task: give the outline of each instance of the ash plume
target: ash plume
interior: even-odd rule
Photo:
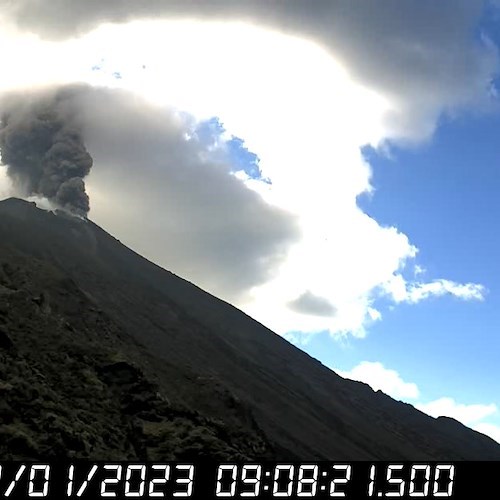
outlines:
[[[65,91],[33,95],[20,95],[10,96],[2,102],[2,112],[0,120],[0,147],[2,163],[7,166],[7,172],[16,187],[27,196],[38,196],[46,198],[55,206],[81,216],[87,216],[89,209],[89,198],[85,190],[84,178],[90,171],[93,161],[84,144],[80,128],[74,119],[70,103],[71,92]]]

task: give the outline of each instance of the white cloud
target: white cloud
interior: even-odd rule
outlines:
[[[498,407],[494,404],[460,404],[450,397],[444,397],[425,403],[420,403],[413,401],[422,396],[416,383],[404,381],[397,371],[384,367],[383,363],[363,361],[347,372],[333,368],[336,373],[345,378],[363,382],[371,386],[374,391],[379,390],[396,399],[408,400],[419,410],[435,418],[445,416],[452,418],[477,431],[489,436],[500,443],[500,426],[483,421],[498,414]]]
[[[484,97],[489,76],[496,65],[495,49],[488,46],[482,48],[473,42],[473,34],[483,6],[481,0],[467,0],[430,2],[424,6],[419,2],[404,2],[389,0],[367,9],[365,2],[354,0],[317,0],[312,10],[308,1],[262,3],[251,0],[224,0],[197,2],[150,0],[87,0],[84,4],[78,0],[0,0],[0,10],[6,18],[12,20],[23,29],[38,33],[45,37],[59,39],[84,33],[106,22],[124,23],[133,19],[196,19],[216,21],[245,21],[271,29],[313,40],[331,51],[363,85],[387,96],[394,102],[383,121],[392,135],[403,138],[422,138],[432,133],[439,113]],[[132,49],[131,56],[137,54],[138,48],[131,42]],[[252,57],[248,50],[240,54],[242,58]]]
[[[414,276],[416,277],[420,275],[422,275],[426,273],[426,269],[422,266],[417,264],[417,265],[414,266]]]
[[[446,279],[440,279],[425,283],[419,282],[408,282],[399,274],[393,276],[389,281],[382,285],[382,289],[397,303],[405,302],[415,304],[431,297],[438,297],[446,295],[450,295],[463,300],[483,300],[486,292],[485,286],[473,283],[460,284]]]
[[[418,387],[415,383],[404,381],[397,371],[391,369],[385,368],[383,364],[379,362],[372,362],[364,361],[359,364],[349,371],[333,370],[342,377],[363,382],[369,384],[375,391],[380,390],[390,396],[397,399],[416,399],[420,395]]]
[[[103,122],[87,133],[89,150],[97,160],[89,181],[92,219],[148,257],[238,306],[279,333],[294,331],[364,335],[367,326],[381,318],[373,299],[382,286],[396,289],[406,265],[417,257],[417,248],[395,227],[383,227],[357,207],[357,196],[371,191],[371,170],[360,151],[362,144],[378,145],[389,139],[419,140],[430,136],[440,113],[483,99],[483,85],[497,64],[490,50],[477,48],[470,33],[480,10],[474,2],[444,3],[438,8],[417,9],[408,3],[389,3],[370,10],[356,3],[318,2],[318,9],[311,10],[305,1],[284,9],[278,3],[262,8],[259,2],[216,2],[199,11],[187,11],[186,2],[120,2],[120,9],[114,0],[79,2],[68,0],[0,2],[4,15],[16,20],[19,26],[54,38],[78,33],[80,37],[63,42],[46,42],[3,22],[0,29],[3,52],[3,89],[77,80],[130,89],[160,106],[173,105],[200,118],[219,116],[229,132],[244,138],[247,146],[259,156],[263,175],[271,179],[272,186],[240,177],[237,192],[228,209],[228,180],[225,175],[211,177],[213,183],[204,182],[206,171],[198,177],[187,173],[191,183],[174,192],[187,168],[184,161],[173,167],[178,144],[168,140],[161,146],[159,114],[150,114],[134,151],[128,147],[126,124],[114,129],[115,147],[108,150],[96,130],[105,132],[107,103],[103,103]],[[481,286],[441,280],[429,283],[404,283],[402,295],[390,292],[392,298],[414,302],[447,292],[462,298],[479,298]],[[301,239],[288,238],[273,225],[261,215],[280,211],[297,215]],[[309,290],[336,314],[304,314],[292,305]],[[166,20],[187,15],[215,21],[251,19],[256,25]],[[139,182],[129,156],[153,174]],[[147,17],[159,20],[112,25],[101,24],[106,20],[119,21]],[[260,195],[255,204],[263,210],[252,215],[249,188]],[[152,147],[145,132],[156,134]],[[455,29],[441,30],[441,21]],[[269,231],[272,226],[278,231],[274,240]],[[186,210],[187,200],[198,209]],[[114,71],[123,75],[119,81],[113,78]],[[250,254],[253,265],[244,267]]]

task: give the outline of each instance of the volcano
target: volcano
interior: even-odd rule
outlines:
[[[13,198],[0,202],[0,451],[4,459],[80,458],[124,460],[184,460],[200,458],[256,460],[500,460],[500,444],[448,417],[435,419],[360,382],[345,379],[236,308],[135,253],[90,220],[40,210],[32,203]]]

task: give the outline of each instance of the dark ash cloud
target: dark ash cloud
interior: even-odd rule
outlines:
[[[85,190],[84,178],[89,174],[93,161],[84,144],[79,127],[72,118],[68,103],[71,99],[71,93],[64,89],[58,91],[28,95],[24,94],[12,94],[1,101],[0,142],[1,161],[7,168],[7,172],[16,187],[28,196],[34,195],[48,199],[54,205],[76,214],[86,216],[89,210],[89,198]]]
[[[289,308],[294,311],[302,314],[327,317],[335,316],[337,309],[333,304],[325,298],[314,294],[310,291],[306,291],[298,297],[287,304]]]
[[[154,105],[127,91],[92,87],[87,85],[72,85],[56,89],[4,95],[0,100],[0,110],[10,113],[2,138],[4,160],[24,194],[37,193],[73,210],[85,212],[89,205],[76,203],[84,193],[83,177],[89,170],[92,162],[83,144],[92,155],[94,166],[85,181],[93,205],[89,216],[123,242],[153,261],[228,300],[240,299],[249,289],[269,280],[286,256],[289,246],[301,238],[297,219],[286,211],[271,205],[234,175],[235,168],[231,154],[211,155],[213,135],[205,138],[193,134],[199,124],[190,115]]]

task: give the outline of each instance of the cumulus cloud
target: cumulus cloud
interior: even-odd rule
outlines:
[[[230,0],[183,2],[179,0],[88,0],[84,3],[77,0],[0,0],[1,11],[21,27],[49,38],[69,37],[86,32],[105,22],[124,22],[137,18],[148,19],[159,17],[246,21],[294,35],[308,38],[326,47],[349,71],[356,80],[390,98],[394,103],[384,119],[391,136],[406,139],[421,139],[433,132],[439,113],[484,97],[490,75],[496,67],[496,55],[487,44],[470,43],[484,3],[479,0],[445,0],[438,2],[405,1],[391,0],[367,6],[363,0],[316,1],[312,10],[308,1],[280,2],[267,3],[244,0],[237,2]]]
[[[115,0],[76,2],[71,0],[0,2],[0,12],[20,29],[1,24],[0,39],[4,50],[2,88],[45,82],[80,80],[134,90],[157,104],[155,113],[138,113],[141,137],[127,129],[136,97],[119,99],[123,106],[115,114],[114,100],[103,101],[94,129],[88,125],[85,140],[97,164],[87,182],[92,205],[91,218],[147,257],[234,303],[278,333],[326,331],[364,336],[368,325],[382,317],[375,301],[384,284],[400,279],[406,266],[417,257],[418,250],[397,227],[384,227],[357,207],[357,196],[372,192],[370,166],[359,149],[363,144],[381,145],[387,139],[417,140],[430,136],[440,113],[481,101],[497,60],[491,50],[475,41],[472,31],[480,13],[479,2],[443,2],[422,7],[420,2],[387,2],[367,9],[363,2],[317,2],[312,10],[307,1],[266,3],[245,1],[202,2]],[[440,294],[434,283],[404,282],[405,294],[421,298]],[[178,130],[158,110],[168,104],[190,112],[199,121],[178,117]],[[212,124],[223,122],[226,132],[245,140],[229,142],[214,127],[194,132],[199,122],[216,116]],[[465,297],[481,290],[455,283],[453,293]],[[321,315],[307,291],[323,299]],[[131,163],[145,165],[149,174],[143,178]],[[175,140],[157,138],[175,129]],[[130,203],[133,194],[141,195],[134,208]],[[28,31],[59,42],[42,41]],[[174,169],[176,154],[184,168]],[[439,290],[451,289],[442,279]],[[115,128],[112,135],[106,127],[108,122]]]
[[[230,161],[224,162],[223,155],[217,155],[218,162],[211,161],[210,145],[189,134],[195,125],[189,116],[151,106],[124,93],[88,89],[81,103],[88,146],[99,166],[88,179],[89,192],[96,197],[91,215],[124,236],[129,244],[157,262],[217,294],[236,300],[249,289],[271,279],[287,253],[288,247],[299,239],[300,233],[296,218],[285,210],[269,204],[234,175]]]
[[[420,395],[418,387],[415,383],[404,381],[397,371],[386,368],[381,362],[373,362],[363,361],[357,365],[352,369],[348,371],[335,370],[337,374],[345,378],[363,382],[368,384],[375,390],[380,390],[390,396],[397,399],[416,399]]]

